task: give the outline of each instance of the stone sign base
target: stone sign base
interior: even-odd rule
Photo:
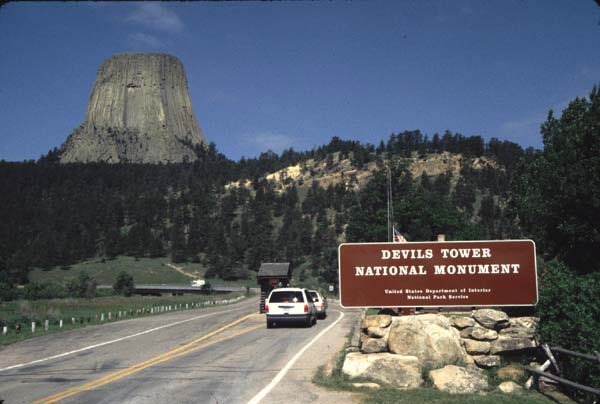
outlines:
[[[503,357],[513,357],[527,352],[538,345],[534,338],[539,319],[532,317],[510,317],[502,311],[491,309],[480,309],[461,315],[426,314],[405,316],[375,315],[363,318],[360,327],[360,352],[348,353],[342,371],[350,377],[366,377],[402,388],[416,388],[422,384],[422,369],[430,369],[429,377],[436,388],[453,393],[482,391],[488,389],[487,380],[481,369],[499,367],[503,364]],[[501,391],[518,391],[505,386]],[[394,369],[402,369],[402,372],[394,374]]]

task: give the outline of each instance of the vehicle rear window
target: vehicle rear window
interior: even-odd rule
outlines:
[[[308,292],[310,297],[312,298],[313,302],[318,302],[319,300],[318,296],[316,292]]]
[[[299,291],[276,291],[271,294],[269,301],[271,303],[291,303],[304,302],[303,292]]]

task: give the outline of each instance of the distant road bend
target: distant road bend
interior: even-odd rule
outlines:
[[[295,327],[266,329],[264,316],[257,313],[258,301],[254,297],[232,305],[132,319],[45,336],[0,348],[0,399],[7,403],[50,402],[80,403],[151,402],[237,403],[282,402],[293,396],[295,402],[314,403],[316,399],[348,403],[348,398],[310,386],[310,381],[315,369],[342,348],[350,327],[357,319],[358,311],[344,311],[335,304],[331,304],[328,318],[320,321],[312,328]]]
[[[211,291],[219,293],[246,292],[247,288],[242,286],[213,285],[210,290],[188,285],[168,284],[137,284],[135,287],[135,293],[140,294],[209,294]],[[113,285],[99,285],[98,289],[113,289]],[[253,293],[258,293],[260,289],[258,288],[249,288]]]

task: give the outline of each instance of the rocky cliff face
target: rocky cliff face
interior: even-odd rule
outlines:
[[[90,97],[85,121],[68,138],[60,149],[60,162],[65,163],[73,162],[144,163],[166,163],[191,161],[196,158],[193,147],[204,142],[204,138],[192,109],[183,65],[176,57],[164,54],[126,53],[113,56],[101,64]]]

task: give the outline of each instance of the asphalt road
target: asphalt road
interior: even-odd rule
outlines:
[[[348,403],[357,397],[319,389],[310,382],[316,368],[334,356],[342,347],[347,334],[359,315],[358,311],[344,311],[335,304],[330,305],[328,317],[310,328],[294,327],[266,329],[264,315],[257,314],[258,299],[250,299],[233,305],[133,319],[41,337],[4,347],[0,352],[0,399],[8,404],[30,402],[125,403],[147,402],[242,403],[254,402],[275,403],[292,401],[296,403],[335,402]]]

